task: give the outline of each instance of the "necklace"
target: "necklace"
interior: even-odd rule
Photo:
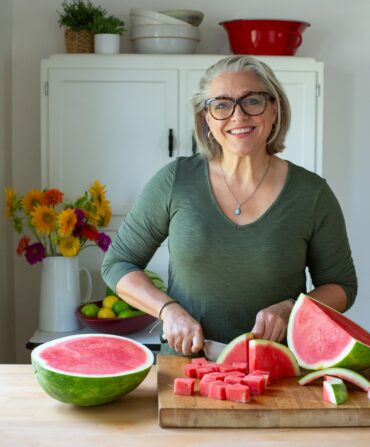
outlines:
[[[236,215],[240,215],[242,211],[241,212],[241,207],[248,201],[253,197],[260,185],[261,185],[267,174],[271,164],[271,155],[269,158],[268,164],[260,180],[256,186],[254,190],[244,201],[240,202],[237,200],[229,185],[227,181],[226,174],[223,169],[221,163],[221,161],[219,162],[220,168],[222,172],[223,178],[226,186],[233,198],[237,205],[237,206],[234,211],[235,216]]]

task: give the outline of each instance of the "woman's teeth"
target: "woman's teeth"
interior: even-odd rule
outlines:
[[[243,128],[233,129],[229,131],[228,132],[235,135],[240,134],[250,133],[253,129],[252,127],[245,127],[247,128]]]

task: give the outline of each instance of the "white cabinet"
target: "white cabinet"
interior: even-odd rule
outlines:
[[[107,186],[107,194],[112,203],[113,215],[110,231],[114,232],[149,178],[162,166],[178,155],[192,155],[192,117],[190,107],[190,97],[206,68],[224,56],[218,55],[135,55],[121,54],[113,56],[100,55],[56,55],[42,61],[41,127],[42,141],[42,182],[44,187],[57,187],[62,189],[68,198],[74,198],[81,194],[93,180],[98,179]],[[274,71],[284,86],[292,106],[292,126],[287,139],[287,148],[281,156],[316,172],[321,173],[322,148],[323,64],[308,58],[284,57],[261,57]],[[166,249],[164,244],[149,266],[166,277]],[[96,273],[96,281],[99,281],[99,267],[102,255],[82,254],[83,262]],[[173,151],[170,155],[171,134],[173,139]]]

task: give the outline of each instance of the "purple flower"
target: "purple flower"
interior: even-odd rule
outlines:
[[[102,251],[106,252],[111,242],[111,238],[105,233],[101,232],[103,233],[99,233],[96,239],[97,246],[98,245],[101,249]]]
[[[29,245],[25,248],[25,257],[29,264],[34,264],[38,262],[40,262],[46,257],[45,250],[45,249],[42,243],[38,242],[33,244]]]
[[[77,222],[75,226],[75,228],[77,228],[81,227],[84,223],[85,219],[85,215],[83,211],[81,209],[77,208],[74,211],[75,214],[77,218]]]

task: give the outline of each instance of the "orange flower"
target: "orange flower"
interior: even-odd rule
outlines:
[[[43,202],[43,195],[44,195],[42,191],[34,189],[24,195],[23,200],[23,206],[25,210],[27,213],[31,213],[37,205],[41,205]]]
[[[43,200],[43,204],[49,206],[55,206],[62,203],[63,201],[64,194],[58,189],[49,189],[44,192]]]
[[[24,252],[26,248],[29,244],[30,240],[30,238],[26,236],[24,236],[19,240],[18,245],[16,251],[17,254],[21,256]]]

